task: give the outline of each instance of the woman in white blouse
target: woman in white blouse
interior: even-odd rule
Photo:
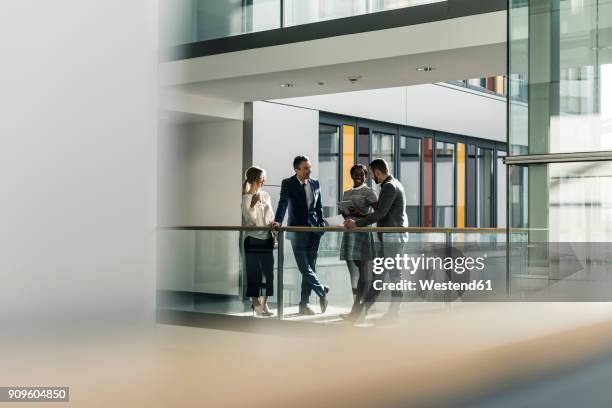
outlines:
[[[274,222],[274,215],[269,194],[262,190],[266,178],[265,170],[254,165],[246,171],[242,187],[242,214],[245,226],[269,227],[269,229],[258,231],[246,231],[244,240],[245,262],[247,278],[247,287],[246,296],[251,297],[253,312],[261,316],[269,316],[273,315],[268,306],[268,297],[273,295],[273,273],[274,259],[273,255],[274,241],[271,228],[276,227],[278,223]],[[265,285],[262,284],[262,277],[265,277]],[[262,286],[266,294],[262,296]]]

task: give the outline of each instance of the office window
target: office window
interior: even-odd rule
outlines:
[[[477,227],[482,228],[492,227],[493,181],[493,150],[485,148],[477,147],[476,172],[477,180],[476,184],[477,188]]]
[[[464,143],[457,143],[457,156],[456,173],[457,177],[456,188],[456,199],[457,219],[456,226],[459,228],[465,228],[465,188],[466,152],[466,147]]]
[[[319,124],[319,162],[318,177],[320,181],[324,216],[328,217],[336,214],[337,208],[339,177],[339,140],[340,130],[338,126],[323,124]]]
[[[406,194],[406,211],[410,226],[420,226],[420,190],[421,168],[421,139],[405,136],[400,136],[400,178]]]
[[[368,166],[370,161],[370,132],[369,128],[359,127],[359,131],[357,145],[357,153],[358,155],[357,162],[366,166]]]
[[[343,167],[342,176],[343,183],[342,184],[343,192],[351,188],[353,184],[350,173],[350,169],[355,163],[355,131],[353,126],[349,125],[343,125],[342,142],[343,157],[342,166]]]
[[[467,149],[466,181],[466,214],[465,227],[476,227],[477,223],[476,218],[476,146],[472,144],[468,144]]]
[[[496,204],[497,212],[496,216],[497,220],[497,227],[502,228],[506,228],[506,207],[507,187],[507,183],[506,179],[507,171],[506,166],[503,162],[503,160],[506,155],[506,151],[497,151],[497,187]]]
[[[454,227],[455,221],[454,212],[455,208],[454,201],[455,146],[453,143],[441,142],[436,142],[436,175],[435,179],[436,185],[435,189],[436,193],[436,207],[435,216],[436,226],[441,227]]]
[[[389,171],[392,175],[394,172],[394,135],[375,131],[372,131],[372,159],[380,158],[385,160],[389,167]],[[378,194],[380,190],[380,186],[373,182],[373,187]]]
[[[433,138],[425,138],[423,142],[424,144],[423,154],[424,158],[423,173],[423,221],[422,225],[426,227],[433,227]]]

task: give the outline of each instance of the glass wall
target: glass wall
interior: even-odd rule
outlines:
[[[513,154],[536,154],[612,150],[612,69],[612,3],[604,0],[561,1],[557,0],[541,1],[512,0],[510,12],[511,36],[511,73],[514,79],[520,78],[527,84],[529,97],[528,112],[511,111],[511,124],[516,128],[510,135],[510,143]],[[521,86],[511,88],[511,98],[517,100],[521,98]],[[524,127],[527,118],[528,129]]]
[[[446,133],[320,112],[320,177],[326,216],[336,213],[336,203],[342,193],[351,187],[350,169],[356,162],[367,166],[374,158],[383,158],[388,162],[391,174],[402,183],[406,196],[406,212],[410,226],[435,227],[473,227],[490,228],[505,225],[506,213],[506,198],[505,189],[506,171],[503,157],[507,148],[505,144]],[[369,178],[370,184],[378,194],[380,187]]]
[[[373,131],[371,137],[372,142],[371,147],[371,154],[373,158],[382,158],[389,164],[389,173],[394,174],[395,172],[394,163],[395,165],[394,156],[395,147],[394,142],[395,138],[393,134],[389,134],[376,131]],[[380,191],[380,186],[373,182],[373,187],[377,193]]]
[[[340,127],[326,124],[319,124],[319,163],[318,176],[321,186],[321,190],[324,216],[329,217],[337,214],[336,203],[338,199],[339,170],[340,156],[339,158]]]
[[[433,138],[424,138],[424,153],[423,151],[424,158],[423,170],[424,174],[423,179],[423,227],[433,227],[433,152]]]
[[[555,288],[563,287],[558,280],[571,276],[572,284],[579,279],[591,279],[590,268],[599,261],[592,261],[576,250],[564,250],[564,254],[581,261],[559,263],[560,256],[554,252],[554,245],[538,245],[538,243],[589,243],[581,246],[586,253],[597,246],[591,244],[612,241],[612,199],[610,195],[612,175],[612,83],[612,3],[608,0],[511,0],[509,4],[509,62],[510,92],[508,172],[509,188],[509,216],[510,238],[523,253],[517,260],[511,256],[510,269],[515,280],[523,276],[537,276],[539,280],[528,285],[547,285],[546,279],[555,282]],[[515,239],[514,232],[519,228],[527,230],[525,238]],[[560,278],[556,265],[565,267],[568,272]],[[524,288],[527,284],[521,282],[517,287]]]
[[[267,30],[371,13],[426,4],[442,2],[448,0],[159,0],[159,43],[161,48]]]
[[[186,0],[160,0],[159,5],[159,40],[161,48],[200,41],[277,28],[281,27],[281,0]]]
[[[358,153],[358,157],[357,162],[366,166],[368,166],[370,162],[370,132],[369,128],[363,127],[359,127],[358,142],[357,141]]]
[[[447,1],[448,0],[284,0],[284,26],[291,26],[316,22],[365,14],[395,9]]]
[[[470,79],[449,81],[450,84],[457,85],[478,91],[496,95],[503,97],[507,95],[507,78],[503,76],[497,76],[493,77],[478,78]]]
[[[435,224],[439,227],[454,227],[455,223],[455,200],[454,196],[455,184],[455,144],[452,143],[436,141],[435,160],[435,179],[436,183],[435,196]]]
[[[497,151],[497,167],[496,208],[497,228],[506,228],[507,208],[507,171],[506,166],[503,161],[506,156],[506,152],[502,151]]]
[[[477,198],[476,202],[477,222],[477,227],[481,228],[486,227],[490,227],[492,223],[493,207],[492,209],[493,199],[493,150],[491,149],[478,147],[476,161],[476,176]]]
[[[600,0],[562,1],[556,0],[540,1],[510,0],[510,77],[523,80],[519,85],[510,87],[511,110],[509,119],[510,129],[509,140],[511,156],[520,155],[524,157],[511,171],[511,227],[526,226],[543,230],[538,234],[533,234],[538,240],[577,239],[588,240],[610,236],[600,228],[612,230],[612,225],[604,223],[606,215],[602,207],[608,200],[603,191],[595,193],[594,186],[605,187],[604,179],[608,169],[606,162],[592,162],[593,153],[612,150],[612,12],[612,2]],[[576,153],[583,153],[576,163],[560,163],[559,153]],[[594,229],[587,219],[594,212],[585,210],[586,205],[600,209],[597,213],[601,223]],[[559,231],[561,218],[571,214],[575,217],[563,218],[565,228],[572,228],[574,232]],[[546,155],[537,162],[530,159],[530,155]],[[527,103],[520,105],[518,101],[527,94]],[[569,219],[581,221],[568,223]]]
[[[511,214],[512,225],[518,227],[541,228],[545,229],[546,235],[540,235],[538,241],[563,242],[612,242],[612,162],[608,161],[589,162],[534,164],[527,166],[510,166],[511,178],[523,187],[522,195],[512,193],[516,211]],[[544,220],[536,224],[536,220],[530,220],[525,213],[534,216],[533,207],[527,207],[523,204],[544,198],[547,200],[547,212]],[[541,190],[542,182],[539,189],[535,189],[528,183],[539,178],[544,178],[545,195]]]
[[[408,217],[409,226],[420,226],[420,197],[421,163],[421,139],[407,136],[400,136],[400,178],[406,194],[406,213]]]

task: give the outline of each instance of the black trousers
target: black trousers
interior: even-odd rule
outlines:
[[[274,278],[273,273],[274,262],[273,249],[275,240],[271,237],[267,239],[258,239],[249,236],[244,240],[245,262],[247,281],[246,297],[257,297],[262,296],[262,287],[265,288],[265,296],[273,296],[273,282]],[[262,277],[265,277],[265,286],[262,283]]]

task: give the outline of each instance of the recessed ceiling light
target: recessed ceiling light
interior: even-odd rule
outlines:
[[[354,84],[355,83],[359,81],[362,77],[361,75],[353,75],[355,76],[350,76],[347,78],[350,82]]]
[[[320,86],[324,86],[325,84],[325,82],[323,81],[319,81],[316,83]]]
[[[294,84],[292,83],[284,83],[279,85],[282,87],[285,88],[293,88],[294,86]]]
[[[434,70],[435,69],[434,67],[424,66],[422,67],[420,67],[416,68],[417,71],[422,72],[430,72]]]

